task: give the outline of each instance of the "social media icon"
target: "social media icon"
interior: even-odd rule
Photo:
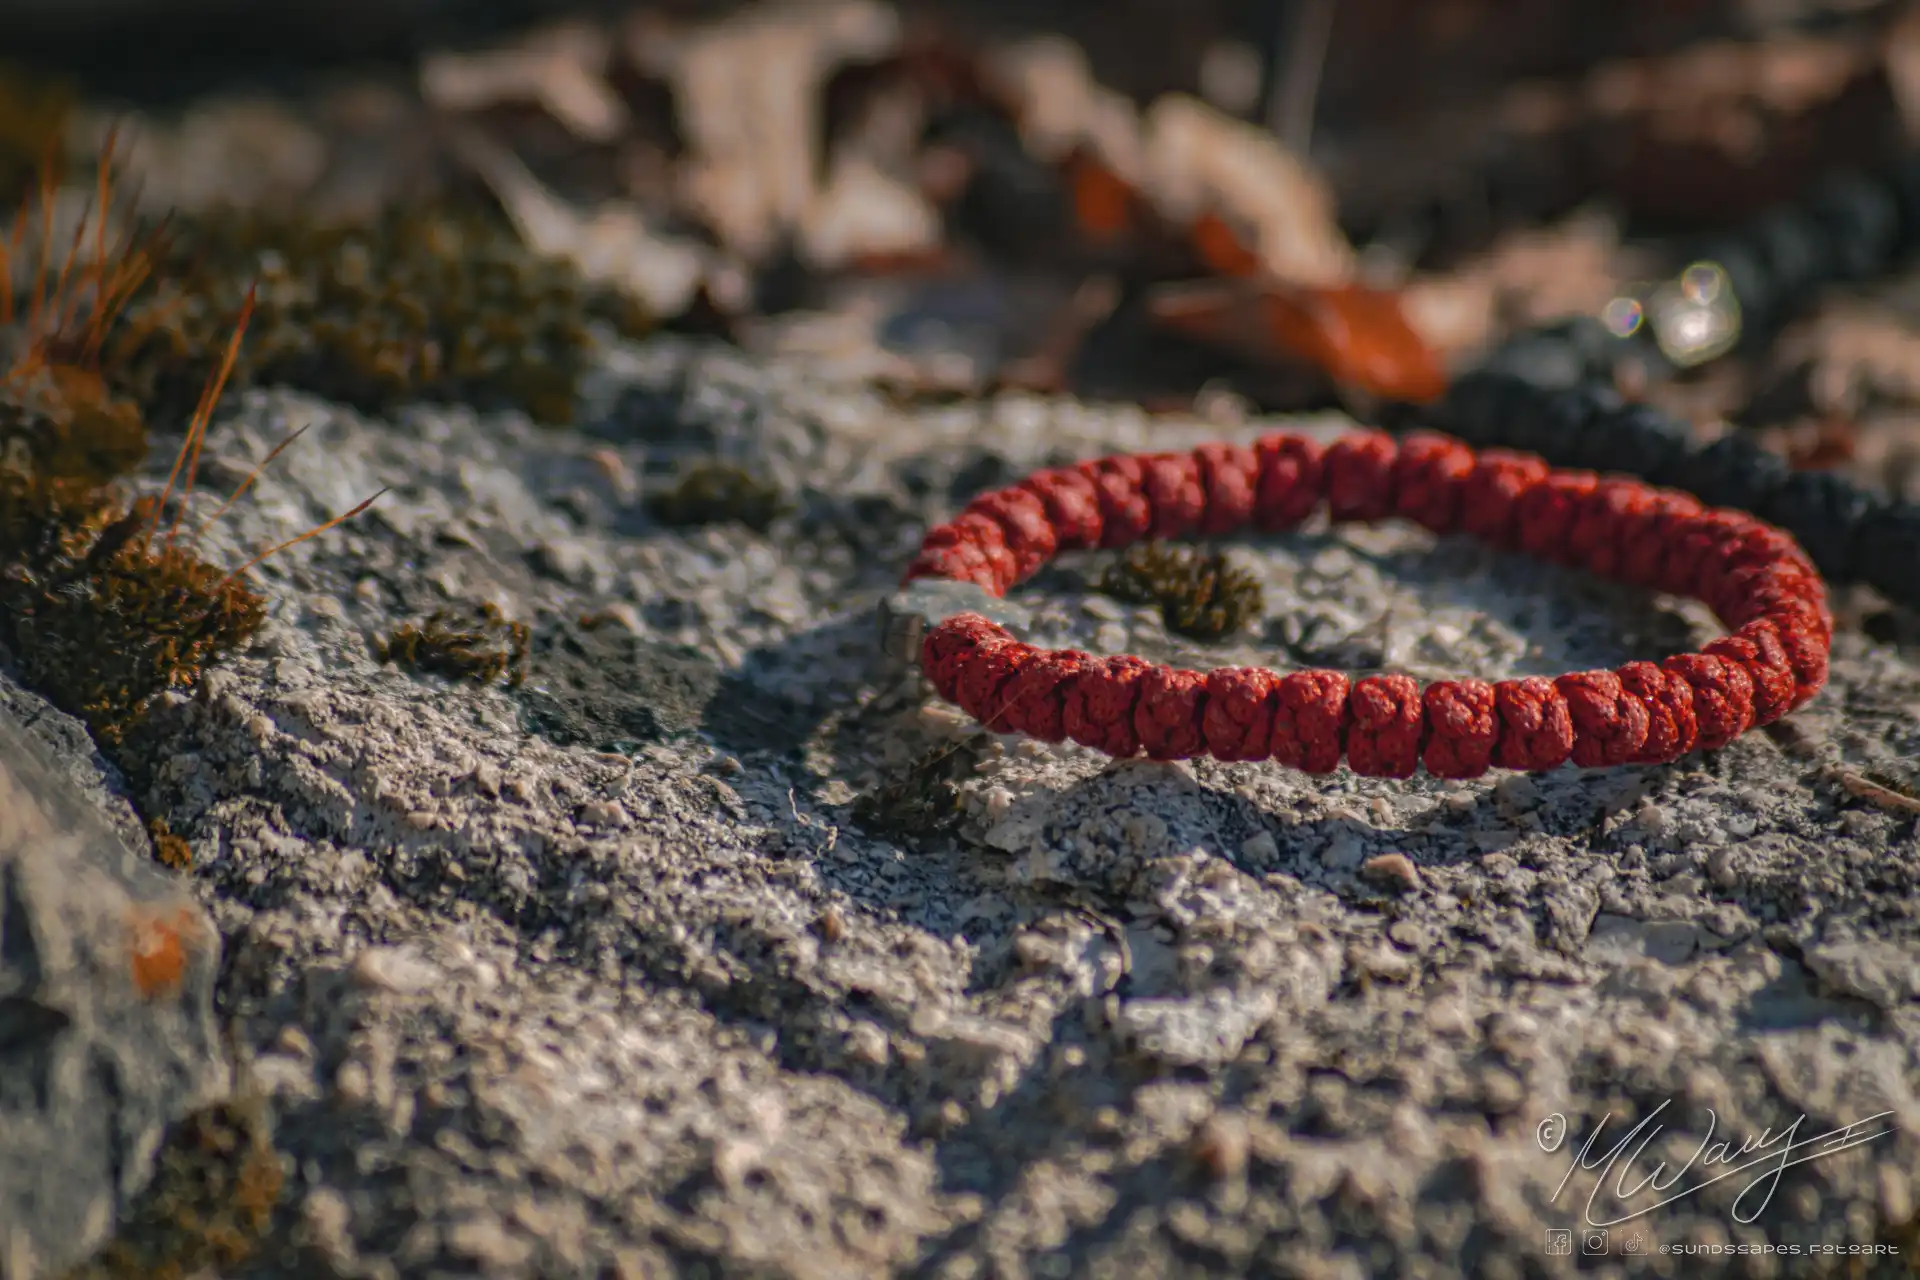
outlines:
[[[1608,1252],[1608,1232],[1603,1229],[1589,1229],[1584,1232],[1582,1238],[1582,1253],[1588,1255],[1602,1255]]]
[[[1569,1229],[1550,1229],[1546,1230],[1546,1255],[1551,1256],[1570,1256],[1573,1251],[1573,1232]]]
[[[1641,1254],[1645,1247],[1645,1241],[1643,1237],[1637,1234],[1627,1238],[1624,1244],[1624,1252],[1633,1255]]]

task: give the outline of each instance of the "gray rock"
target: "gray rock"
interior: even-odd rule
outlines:
[[[1822,943],[1806,949],[1803,962],[1827,986],[1843,994],[1859,997],[1889,1011],[1906,1002],[1920,1000],[1920,943],[1910,941],[1903,943],[1882,939],[1849,939]]]
[[[1278,1000],[1269,992],[1236,993],[1217,988],[1194,999],[1147,999],[1128,1001],[1121,1007],[1119,1023],[1140,1051],[1170,1064],[1217,1067],[1231,1060],[1278,1007]]]
[[[0,1277],[23,1280],[56,1273],[95,1249],[150,1176],[153,1153],[166,1127],[224,1092],[228,1080],[211,1010],[220,941],[211,921],[182,885],[129,847],[100,816],[101,805],[78,791],[8,711],[0,709]]]
[[[924,524],[949,516],[979,486],[1055,460],[1261,433],[1028,396],[919,408],[788,365],[667,339],[615,353],[604,373],[645,400],[648,431],[549,432],[510,417],[422,409],[397,422],[365,421],[282,391],[242,397],[207,440],[243,474],[298,420],[321,418],[207,534],[208,553],[231,563],[402,475],[408,516],[300,544],[259,571],[272,616],[259,645],[153,712],[137,804],[195,842],[194,884],[228,940],[223,993],[277,1115],[292,1240],[341,1277],[618,1275],[885,1276],[1572,1276],[1583,1259],[1544,1253],[1546,1231],[1574,1228],[1601,1179],[1567,1165],[1585,1136],[1666,1104],[1662,1152],[1800,1127],[1808,1135],[1892,1111],[1892,1132],[1791,1169],[1756,1222],[1734,1219],[1735,1178],[1650,1214],[1645,1259],[1610,1275],[1745,1275],[1754,1255],[1661,1253],[1664,1243],[1902,1246],[1920,1190],[1920,1022],[1894,980],[1919,935],[1920,855],[1909,832],[1755,735],[1671,766],[1458,781],[1301,776],[1266,764],[1124,762],[985,734],[880,664],[874,622]],[[1603,667],[1699,644],[1711,630],[1698,611],[1392,524],[1241,540],[1233,553],[1261,577],[1272,621],[1302,621],[1301,649],[1355,630],[1416,676],[1505,676]],[[604,448],[639,475],[661,443],[699,436],[750,452],[808,496],[803,516],[765,536],[729,526],[679,532],[625,517],[612,484],[565,526],[585,572],[557,580],[528,559]],[[1830,689],[1795,720],[1858,767],[1899,771],[1920,754],[1920,663],[1842,630]],[[366,643],[449,594],[494,599],[538,637],[526,687],[458,685],[380,667]],[[1096,611],[1070,563],[1019,591],[1036,639],[1207,665],[1285,663],[1264,628],[1203,648],[1167,635],[1151,613]],[[919,832],[869,825],[855,799],[893,783],[941,823]],[[1357,873],[1393,853],[1417,867],[1417,891],[1387,894]],[[615,617],[575,647],[561,619]],[[910,514],[905,521],[851,519],[868,499]],[[278,1273],[279,1246],[232,1280]]]

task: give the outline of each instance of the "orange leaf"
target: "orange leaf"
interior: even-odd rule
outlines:
[[[1397,400],[1426,404],[1445,392],[1446,378],[1436,356],[1407,321],[1396,294],[1354,285],[1300,286],[1271,281],[1245,281],[1209,282],[1163,290],[1153,303],[1154,316],[1178,332],[1264,360],[1287,354],[1315,365],[1338,385]]]
[[[1120,238],[1135,228],[1138,197],[1128,184],[1109,169],[1083,152],[1077,152],[1068,161],[1067,170],[1072,193],[1076,224],[1081,233],[1098,243],[1109,243]]]

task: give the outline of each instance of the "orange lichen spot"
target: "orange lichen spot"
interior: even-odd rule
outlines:
[[[142,906],[129,913],[131,975],[136,988],[145,999],[156,999],[175,994],[182,985],[190,958],[200,945],[200,929],[190,910],[184,907],[158,913]]]
[[[177,870],[184,870],[191,867],[193,858],[191,846],[185,839],[173,833],[166,818],[156,816],[148,822],[149,835],[154,845],[156,858],[164,865]]]

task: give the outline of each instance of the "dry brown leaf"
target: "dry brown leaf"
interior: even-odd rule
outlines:
[[[1014,105],[1023,141],[1034,155],[1051,162],[1063,162],[1078,148],[1083,148],[1113,172],[1136,186],[1143,186],[1148,176],[1139,114],[1129,98],[1098,83],[1082,48],[1061,36],[1036,37],[995,51],[984,60],[987,79]]]
[[[629,30],[627,48],[636,65],[671,84],[689,151],[683,182],[684,199],[731,249],[751,260],[764,260],[815,208],[822,162],[820,138],[824,80],[832,70],[847,62],[881,59],[898,47],[899,19],[892,8],[867,0],[798,0],[749,8],[709,27],[677,34],[650,20]]]
[[[798,249],[802,260],[815,269],[832,269],[864,256],[910,255],[935,250],[943,239],[943,227],[937,211],[919,190],[884,171],[864,156],[844,154],[835,158],[826,183],[816,194],[799,229]]]
[[[586,214],[549,192],[512,152],[472,130],[459,130],[451,138],[454,151],[489,185],[523,240],[536,253],[570,260],[587,278],[625,291],[659,316],[670,317],[684,313],[703,286],[724,307],[745,305],[746,283],[739,272],[718,261],[703,245],[656,232],[634,206],[612,202]]]
[[[628,125],[629,111],[605,78],[613,46],[607,32],[585,23],[569,23],[539,31],[511,46],[474,53],[438,52],[423,59],[419,76],[421,92],[429,104],[446,111],[471,111],[506,103],[537,103],[583,140],[602,144],[616,140]]]
[[[1168,93],[1151,105],[1144,119],[1147,189],[1163,213],[1183,222],[1211,210],[1250,229],[1252,246],[1266,267],[1284,280],[1311,285],[1336,285],[1352,280],[1356,265],[1354,249],[1338,225],[1333,195],[1321,177],[1264,129],[1235,119],[1190,96]]]
[[[1301,284],[1336,285],[1353,279],[1355,252],[1336,222],[1334,200],[1324,179],[1266,130],[1231,117],[1197,98],[1182,94],[1163,94],[1142,116],[1125,96],[1097,84],[1083,52],[1065,39],[1045,36],[1000,50],[987,59],[988,76],[1016,105],[1023,138],[1035,155],[1058,162],[1082,148],[1146,196],[1158,212],[1179,224],[1215,211],[1243,230],[1263,264],[1279,278]]]

